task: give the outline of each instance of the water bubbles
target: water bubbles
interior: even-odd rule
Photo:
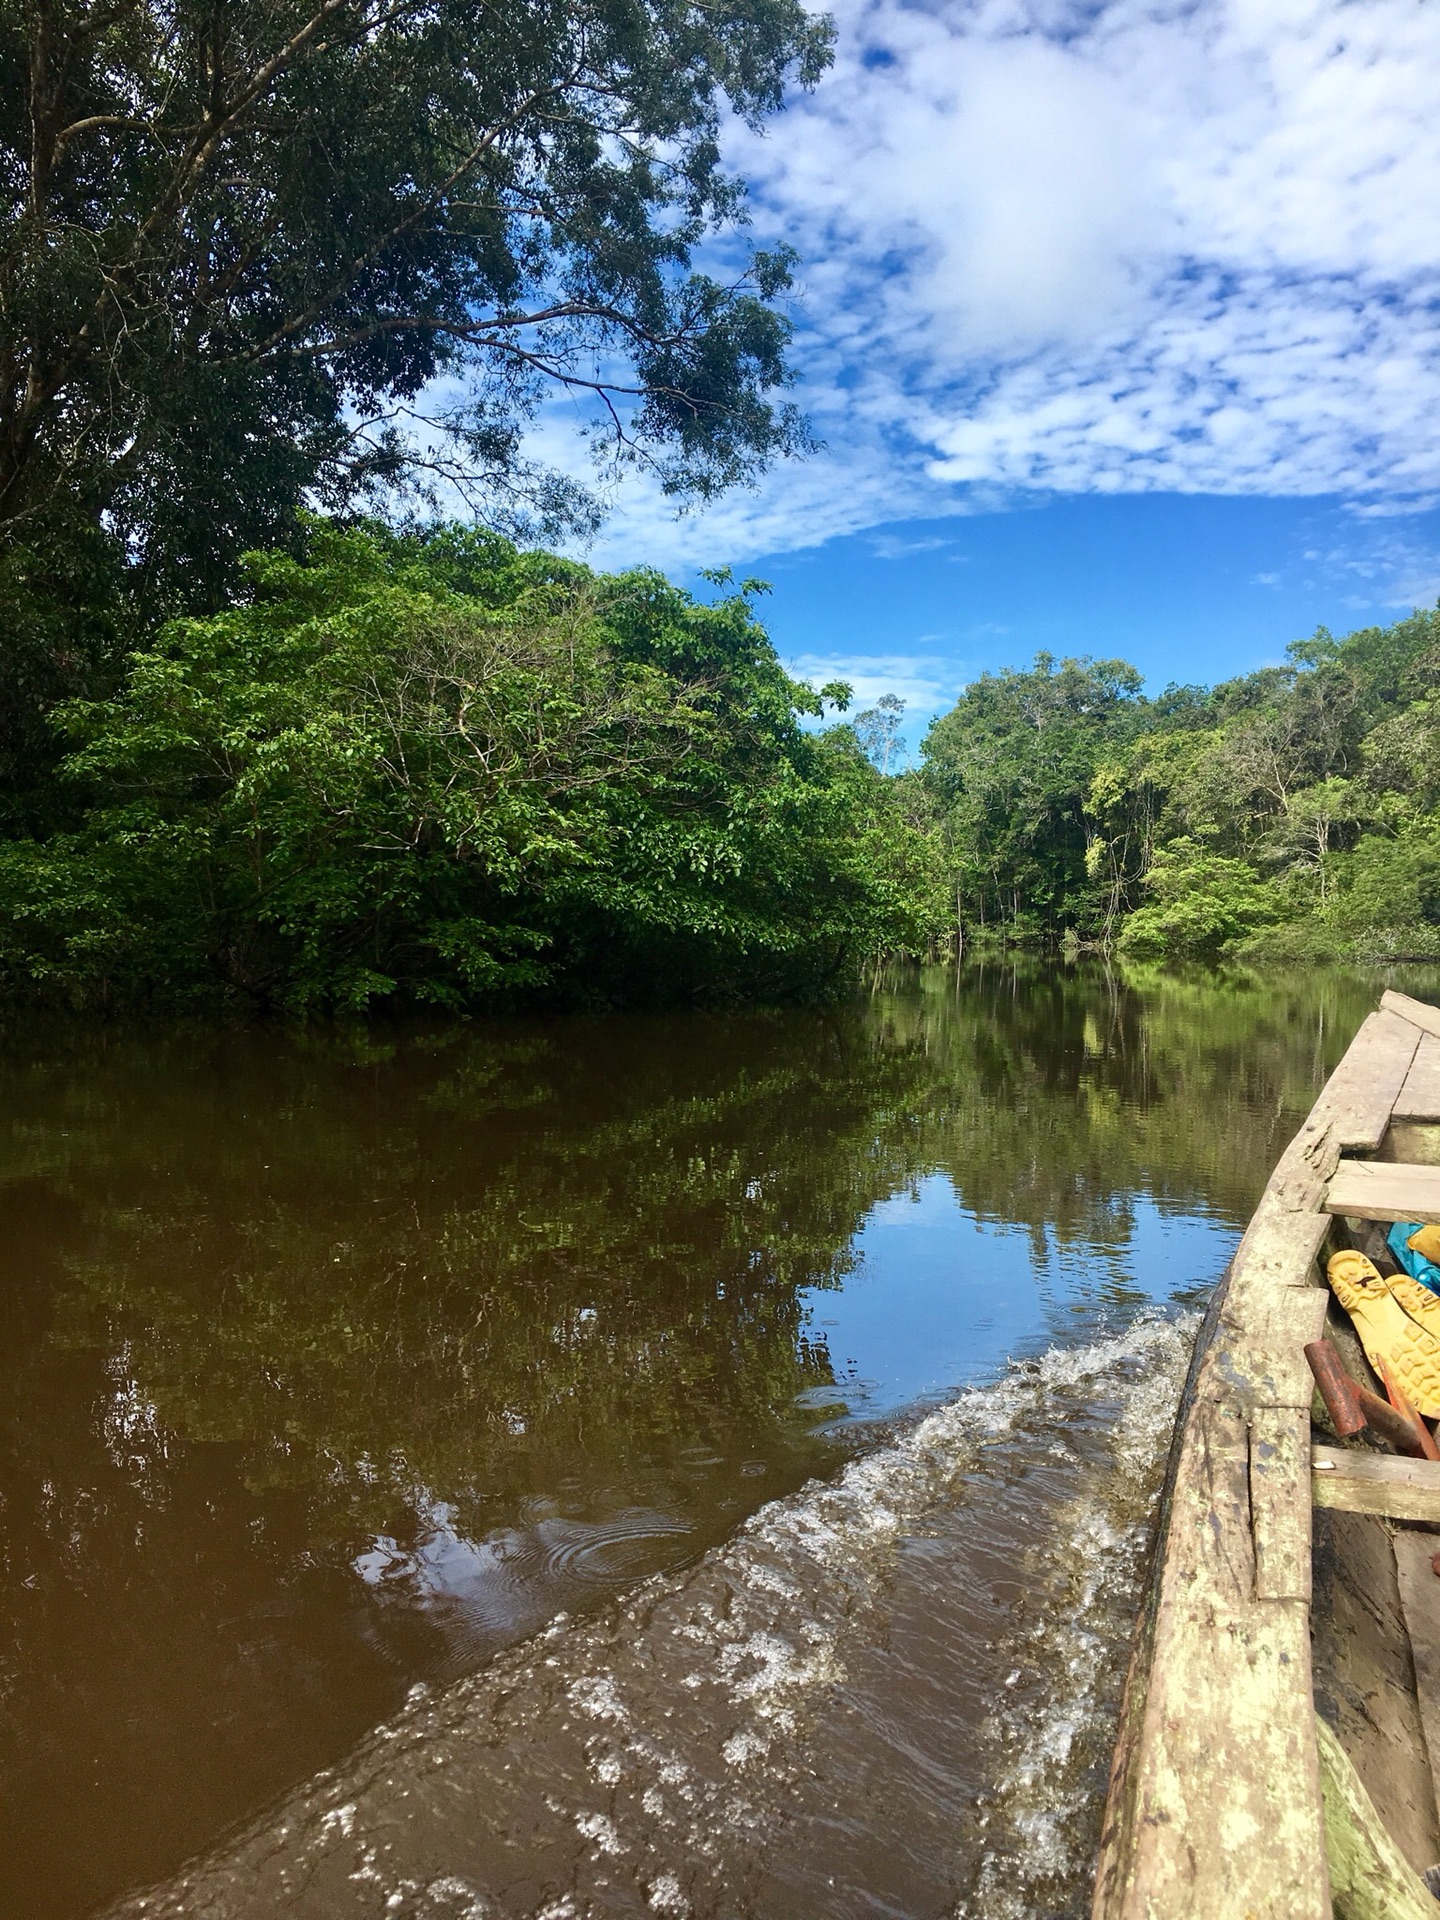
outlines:
[[[825,1920],[855,1920],[883,1909],[1020,1920],[1081,1910],[1103,1789],[1104,1765],[1159,1475],[1194,1324],[1154,1317],[1115,1339],[1052,1353],[938,1409],[824,1482],[769,1504],[688,1572],[653,1576],[608,1611],[553,1624],[473,1677],[410,1703],[347,1762],[144,1908],[148,1920],[257,1920],[273,1911],[356,1920],[400,1892],[402,1918],[452,1911],[409,1896],[444,1879],[508,1920],[585,1920],[590,1914],[793,1920],[823,1886]],[[497,1552],[549,1555],[571,1573],[594,1554],[607,1566],[658,1519],[636,1509],[591,1532],[547,1514]]]
[[[678,1879],[673,1873],[663,1873],[652,1882],[648,1891],[648,1904],[657,1914],[689,1915],[691,1911],[690,1905],[683,1895]]]
[[[627,1845],[621,1838],[612,1820],[602,1813],[592,1812],[576,1815],[574,1823],[576,1828],[584,1837],[592,1842],[600,1853],[617,1856],[628,1851]]]

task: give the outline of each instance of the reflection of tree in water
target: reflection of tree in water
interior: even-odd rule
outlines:
[[[158,1874],[245,1810],[339,1752],[419,1675],[446,1667],[433,1618],[367,1594],[351,1563],[379,1534],[413,1543],[436,1518],[472,1541],[537,1527],[536,1514],[633,1525],[639,1545],[609,1561],[617,1578],[694,1552],[761,1500],[838,1457],[795,1400],[824,1398],[830,1356],[807,1332],[800,1294],[844,1279],[852,1236],[876,1201],[938,1170],[979,1217],[1098,1258],[1129,1241],[1134,1196],[1243,1221],[1274,1157],[1384,983],[1341,973],[1268,981],[1068,972],[1057,966],[931,974],[841,1011],[608,1019],[364,1038],[168,1029],[160,1036],[72,1029],[10,1043],[0,1201],[6,1210],[4,1501],[13,1559],[0,1661],[0,1773],[29,1783],[11,1834],[15,1883],[35,1913],[81,1913],[125,1878]],[[121,1834],[130,1849],[57,1866],[49,1841],[58,1808],[71,1825]],[[37,1902],[73,1869],[73,1899]],[[646,1536],[642,1507],[671,1527]]]
[[[696,1552],[752,1507],[838,1458],[795,1398],[830,1381],[829,1356],[802,1325],[801,1290],[833,1284],[847,1269],[849,1240],[871,1204],[912,1173],[916,1139],[896,1118],[916,1106],[927,1070],[921,1049],[880,1038],[862,1013],[580,1022],[500,1032],[465,1027],[381,1044],[192,1032],[124,1040],[73,1031],[38,1049],[10,1048],[8,1135],[0,1191],[13,1219],[2,1497],[15,1567],[0,1655],[0,1791],[9,1803],[12,1880],[35,1915],[85,1913],[123,1882],[157,1875],[238,1815],[341,1752],[418,1678],[451,1671],[575,1601]],[[358,1581],[351,1563],[386,1534],[403,1562],[438,1524],[500,1557],[477,1620],[401,1581]],[[59,1823],[115,1836],[58,1864],[48,1838]]]
[[[1244,1223],[1274,1162],[1391,975],[1326,969],[1290,975],[1064,967],[1031,960],[1012,967],[973,967],[957,986],[953,973],[927,974],[924,994],[902,990],[878,1000],[888,1030],[898,1042],[922,1045],[934,1067],[925,1152],[952,1179],[963,1204],[983,1219],[1026,1224],[1065,1244],[1106,1246],[1126,1225],[1133,1196],[1148,1193],[1164,1210],[1198,1210]],[[1422,994],[1436,994],[1440,972],[1411,968],[1394,982]]]
[[[801,1442],[794,1397],[829,1380],[827,1352],[807,1338],[797,1294],[843,1277],[850,1239],[873,1202],[930,1168],[944,1169],[979,1217],[1031,1225],[1063,1245],[1123,1238],[1137,1190],[1168,1206],[1245,1214],[1291,1126],[1378,991],[1375,981],[1337,974],[1282,981],[1145,978],[1039,969],[932,976],[933,992],[901,992],[837,1014],[642,1019],[418,1035],[388,1043],[207,1036],[113,1044],[35,1074],[16,1144],[22,1161],[78,1199],[89,1231],[61,1292],[55,1336],[69,1346],[127,1348],[129,1374],[175,1436],[242,1444],[249,1483],[304,1491],[342,1532],[394,1524],[417,1487],[458,1503],[465,1526],[495,1525],[524,1493],[580,1466],[595,1484],[636,1462]]]
[[[406,1042],[367,1062],[221,1039],[185,1068],[140,1057],[107,1063],[93,1128],[107,1175],[86,1255],[71,1261],[56,1333],[67,1345],[127,1347],[129,1372],[167,1430],[185,1440],[240,1442],[250,1485],[301,1489],[340,1532],[403,1524],[399,1511],[419,1488],[458,1504],[461,1524],[482,1530],[509,1516],[517,1497],[579,1472],[592,1484],[699,1452],[752,1453],[783,1445],[816,1459],[793,1408],[797,1393],[829,1381],[828,1355],[802,1328],[799,1291],[833,1284],[846,1268],[848,1242],[868,1207],[911,1173],[918,1140],[893,1118],[919,1099],[926,1065],[918,1047],[877,1040],[860,1017],[577,1024],[511,1040],[474,1030]]]

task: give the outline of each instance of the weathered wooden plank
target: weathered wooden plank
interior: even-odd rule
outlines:
[[[1095,1901],[1096,1920],[1219,1920],[1242,1914],[1278,1920],[1330,1920],[1310,1677],[1308,1609],[1304,1598],[1268,1599],[1256,1593],[1259,1580],[1299,1586],[1299,1535],[1277,1512],[1283,1477],[1298,1468],[1303,1488],[1303,1454],[1294,1410],[1249,1422],[1217,1399],[1221,1377],[1204,1374],[1184,1433],[1171,1501],[1146,1694],[1124,1784],[1110,1796]],[[1252,1478],[1258,1483],[1262,1513],[1258,1534],[1252,1531]]]
[[[1314,1381],[1303,1351],[1306,1344],[1320,1338],[1325,1330],[1330,1293],[1320,1286],[1275,1286],[1267,1288],[1234,1286],[1229,1290],[1207,1372],[1216,1374],[1246,1413],[1255,1408],[1310,1409],[1314,1393]],[[1329,1226],[1327,1217],[1300,1215],[1289,1218],[1306,1231],[1296,1236],[1297,1249],[1310,1246]],[[1320,1235],[1310,1232],[1318,1223]]]
[[[1393,1545],[1401,1602],[1413,1660],[1420,1717],[1437,1809],[1440,1809],[1440,1580],[1430,1563],[1440,1546],[1440,1533],[1406,1530],[1396,1532]]]
[[[1382,993],[1380,1005],[1382,1010],[1392,1013],[1419,1027],[1428,1034],[1440,1036],[1440,1008],[1388,988]]]
[[[1346,1160],[1340,1162],[1327,1187],[1323,1203],[1327,1213],[1380,1221],[1410,1220],[1440,1222],[1440,1166],[1382,1161]]]
[[[1238,1307],[1239,1299],[1267,1295],[1277,1290],[1312,1287],[1317,1284],[1316,1258],[1331,1225],[1327,1217],[1314,1209],[1303,1211],[1264,1210],[1253,1217],[1235,1254],[1230,1305]],[[1323,1190],[1323,1183],[1317,1183],[1317,1190]]]
[[[1392,1539],[1394,1524],[1378,1516],[1317,1509],[1314,1513],[1314,1590],[1311,1603],[1312,1669],[1316,1708],[1335,1731],[1377,1807],[1383,1808],[1387,1827],[1412,1866],[1421,1871],[1440,1859],[1440,1826],[1414,1682],[1414,1665],[1401,1601]]]
[[[1317,1721],[1317,1729],[1328,1863],[1335,1913],[1345,1920],[1433,1920],[1436,1905],[1424,1883],[1397,1846],[1336,1735],[1324,1721]]]
[[[1318,1444],[1314,1445],[1312,1464],[1312,1494],[1315,1504],[1350,1512],[1373,1514],[1440,1525],[1440,1462]]]
[[[1407,1077],[1422,1036],[1413,1023],[1387,1010],[1369,1015],[1322,1092],[1314,1111],[1328,1118],[1342,1149],[1375,1149],[1383,1137],[1395,1101]]]
[[[1440,1037],[1427,1032],[1422,1038],[1393,1110],[1393,1117],[1399,1119],[1440,1120]]]
[[[1256,1596],[1263,1600],[1298,1600],[1308,1603],[1311,1596],[1311,1514],[1307,1488],[1310,1475],[1309,1405],[1303,1408],[1257,1408],[1250,1423],[1249,1485]]]
[[[1277,1211],[1302,1211],[1317,1208],[1325,1183],[1335,1170],[1342,1149],[1374,1151],[1383,1139],[1394,1103],[1407,1076],[1421,1038],[1420,1028],[1393,1013],[1381,1011],[1368,1016],[1296,1135],[1276,1165],[1256,1214],[1256,1222]]]
[[[1301,1601],[1255,1602],[1236,1613],[1200,1602],[1174,1604],[1161,1627],[1164,1667],[1152,1673],[1152,1704],[1159,1684],[1165,1711],[1147,1705],[1146,1724],[1135,1757],[1138,1814],[1126,1853],[1103,1846],[1094,1913],[1098,1920],[1331,1920],[1311,1692],[1308,1607]]]
[[[1173,1504],[1167,1564],[1177,1594],[1226,1609],[1244,1608],[1253,1599],[1255,1583],[1254,1549],[1250,1523],[1249,1466],[1249,1422],[1236,1407],[1220,1403],[1212,1391],[1196,1404],[1185,1438]]]

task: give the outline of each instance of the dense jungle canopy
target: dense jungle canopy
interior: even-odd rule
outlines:
[[[651,572],[609,577],[483,533],[446,528],[415,535],[316,525],[303,558],[256,556],[245,596],[224,613],[174,622],[134,657],[114,697],[66,704],[56,717],[70,748],[58,771],[54,831],[0,842],[0,965],[80,999],[221,993],[294,1009],[409,1000],[456,1007],[536,991],[601,1000],[708,993],[795,996],[834,989],[866,954],[925,942],[932,846],[844,727],[816,736],[800,725],[822,698],[786,677],[744,590],[704,605]]]
[[[650,571],[608,576],[470,527],[407,532],[313,520],[300,550],[256,554],[223,611],[171,621],[134,652],[113,693],[60,704],[50,718],[64,751],[49,784],[45,827],[0,839],[0,961],[11,983],[81,1003],[216,998],[296,1010],[424,1003],[456,1008],[540,998],[608,1004],[640,999],[827,996],[877,960],[1059,942],[1131,958],[1422,957],[1440,954],[1440,614],[1293,646],[1286,667],[1148,698],[1126,662],[1039,657],[1031,668],[982,676],[928,732],[917,768],[896,774],[899,702],[844,720],[848,688],[814,690],[787,677],[756,614],[753,581],[701,601]]]
[[[1292,955],[1296,957],[1429,957],[1440,950],[1440,613],[1420,612],[1387,628],[1368,628],[1339,640],[1323,630],[1288,649],[1287,662],[1210,688],[1173,687],[1146,699],[1137,671],[1124,662],[1038,657],[1031,669],[983,676],[929,732],[915,783],[943,840],[959,924],[969,934],[1021,943],[1047,937],[1110,946],[1132,956]]]
[[[526,437],[548,396],[569,396],[606,472],[642,462],[677,499],[707,498],[809,442],[787,401],[790,257],[747,245],[743,185],[721,165],[726,116],[759,124],[828,63],[832,27],[791,0],[716,8],[697,0],[235,0],[220,11],[185,0],[0,0],[0,982],[73,1002],[214,999],[293,1009],[829,994],[882,958],[1051,942],[1157,958],[1249,953],[1422,957],[1440,953],[1440,615],[1295,645],[1284,667],[1150,697],[1126,662],[1050,658],[976,680],[904,772],[899,700],[842,721],[848,688],[809,689],[786,676],[743,585],[706,603],[645,570],[607,577],[537,549],[594,522],[594,494],[531,458]]]

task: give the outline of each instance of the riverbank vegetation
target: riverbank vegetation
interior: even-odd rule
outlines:
[[[1419,612],[1387,628],[1368,628],[1339,640],[1325,631],[1288,649],[1287,662],[1210,688],[1174,687],[1147,699],[1136,671],[1124,662],[1038,657],[1031,669],[984,676],[930,729],[913,783],[931,806],[963,938],[1023,945],[1046,940],[1110,948],[1136,958],[1251,956],[1330,958],[1432,957],[1440,953],[1440,612]]]
[[[136,654],[111,697],[67,702],[54,715],[65,747],[47,803],[49,829],[0,842],[0,952],[13,978],[76,1001],[221,997],[296,1010],[415,1003],[460,1007],[533,996],[594,1001],[710,996],[808,997],[834,991],[873,953],[923,947],[936,911],[935,844],[844,727],[805,731],[825,702],[784,673],[743,587],[703,603],[650,572],[609,577],[481,532],[442,528],[419,534],[314,524],[304,553],[254,556],[245,591],[225,612],[172,622]]]
[[[1052,658],[978,679],[928,731],[916,766],[901,773],[900,702],[848,716],[849,688],[815,690],[787,676],[756,613],[757,584],[716,574],[706,601],[645,570],[610,576],[469,526],[396,531],[379,522],[310,519],[298,544],[249,556],[240,586],[220,611],[175,619],[146,635],[108,694],[56,703],[48,718],[57,746],[0,840],[0,965],[11,988],[77,1004],[216,1002],[297,1010],[832,996],[884,955],[957,956],[1002,946],[1111,950],[1128,959],[1440,957],[1440,613],[1293,646],[1286,663],[1218,686],[1147,694],[1126,662]]]

